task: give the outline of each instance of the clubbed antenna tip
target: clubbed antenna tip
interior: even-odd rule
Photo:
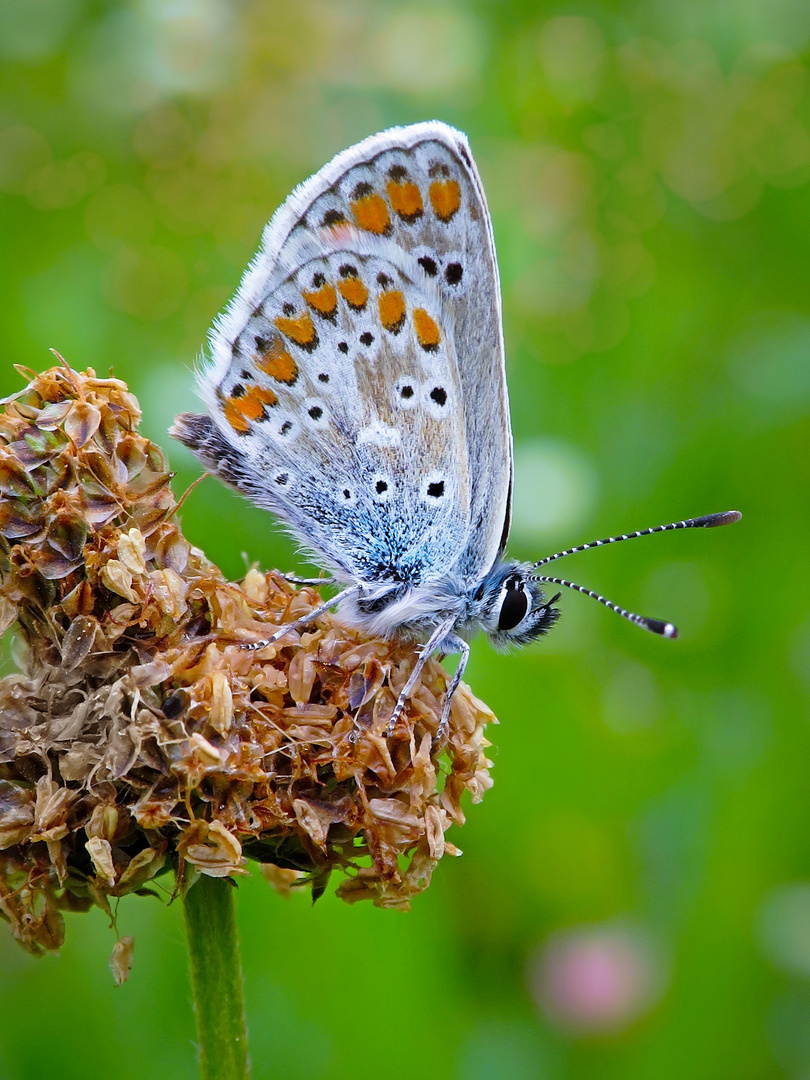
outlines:
[[[742,514],[738,511],[733,510],[706,515],[692,520],[695,527],[712,528],[734,523],[741,521]]]

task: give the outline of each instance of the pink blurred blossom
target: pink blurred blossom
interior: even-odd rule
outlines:
[[[586,1034],[606,1034],[621,1031],[650,1010],[660,998],[664,982],[659,952],[649,934],[641,928],[621,926],[602,926],[561,931],[551,936],[530,960],[528,970],[530,989],[537,1006],[551,1021],[573,1033]]]

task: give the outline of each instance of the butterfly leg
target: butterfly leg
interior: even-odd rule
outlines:
[[[353,585],[348,587],[300,618],[282,626],[268,638],[253,642],[240,641],[238,645],[253,652],[262,649],[278,640],[290,631],[299,629],[309,624],[319,616],[349,597],[361,593],[362,585]]]
[[[452,698],[460,683],[470,655],[470,645],[460,637],[454,636],[445,640],[443,644],[447,651],[461,653],[458,666],[447,687],[441,721],[436,736],[436,743],[444,741],[448,734]]]
[[[327,586],[335,584],[336,579],[332,577],[302,578],[292,574],[288,574],[278,571],[278,576],[289,583],[302,586]]]
[[[416,663],[400,693],[386,730],[386,737],[392,737],[396,724],[404,709],[410,694],[420,678],[424,666],[451,632],[456,620],[455,616],[440,624],[419,651]]]

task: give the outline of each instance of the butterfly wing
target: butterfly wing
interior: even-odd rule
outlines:
[[[270,288],[243,317],[228,347],[229,361],[204,371],[201,386],[211,417],[179,417],[175,432],[212,470],[278,516],[340,576],[362,581],[418,581],[447,572],[459,558],[469,532],[469,480],[460,383],[453,341],[440,295],[413,259],[390,241],[348,227],[318,235],[304,234],[287,243],[265,278]]]
[[[454,564],[465,583],[475,583],[486,574],[504,545],[508,534],[512,477],[512,446],[503,348],[500,287],[490,218],[483,190],[465,135],[437,121],[379,133],[344,151],[294,192],[265,228],[260,252],[246,273],[234,302],[215,328],[211,340],[213,366],[205,382],[221,383],[234,363],[234,347],[253,313],[284,277],[301,244],[326,230],[357,229],[368,239],[410,255],[412,288],[435,297],[453,342],[443,341],[449,363],[456,362],[460,388],[469,489],[466,539]],[[422,361],[419,333],[408,311],[410,341],[417,361]],[[455,448],[453,461],[462,457]]]

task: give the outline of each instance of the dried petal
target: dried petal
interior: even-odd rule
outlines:
[[[94,597],[92,588],[88,581],[82,581],[67,594],[62,602],[61,606],[64,613],[70,619],[74,618],[79,614],[91,614],[94,604]]]
[[[292,804],[297,821],[317,846],[324,850],[326,846],[326,838],[330,820],[311,803],[303,799],[295,799]]]
[[[87,840],[85,847],[93,864],[97,876],[111,889],[115,887],[115,870],[112,855],[112,849],[109,841],[98,836],[94,836]]]
[[[428,805],[425,812],[426,835],[431,858],[438,860],[443,857],[445,850],[444,828],[447,815],[436,806]]]
[[[147,465],[148,459],[147,453],[140,440],[130,435],[122,438],[116,448],[117,456],[127,470],[130,479],[139,475]]]
[[[132,858],[126,868],[119,877],[119,889],[139,887],[152,878],[163,868],[165,861],[165,856],[163,852],[147,847]]]
[[[15,497],[30,496],[34,493],[35,487],[28,474],[16,457],[10,457],[7,449],[0,459],[0,491],[3,495]]]
[[[40,532],[42,528],[42,522],[41,518],[34,509],[28,507],[19,501],[10,499],[0,502],[0,535],[10,540],[29,538]]]
[[[161,568],[174,570],[178,575],[183,575],[187,568],[191,545],[179,533],[175,526],[166,529],[155,546],[155,560]]]
[[[233,721],[233,698],[231,688],[224,672],[216,670],[211,677],[211,699],[209,717],[209,723],[219,734],[225,736],[230,729]]]
[[[119,559],[128,570],[134,575],[144,574],[146,569],[145,558],[146,545],[142,533],[136,528],[132,528],[127,533],[120,536],[117,545],[117,551]]]
[[[67,511],[63,511],[55,516],[48,525],[46,536],[48,544],[68,560],[75,561],[81,556],[88,533],[90,527],[82,515]]]
[[[78,793],[67,788],[61,787],[53,780],[46,775],[37,780],[34,813],[34,826],[30,840],[58,840],[66,836],[69,830],[68,817],[70,806],[78,797]]]
[[[187,611],[186,597],[189,590],[188,584],[172,569],[155,570],[149,575],[153,597],[164,613],[175,619],[179,618]]]
[[[69,671],[79,666],[89,654],[92,648],[98,624],[95,618],[88,616],[77,616],[72,622],[62,640],[62,663],[65,670]]]
[[[384,682],[386,673],[376,657],[371,657],[363,666],[362,671],[358,668],[353,671],[349,681],[348,696],[348,703],[351,710],[356,710],[376,696]]]
[[[38,428],[44,431],[51,431],[60,427],[63,423],[65,418],[70,412],[73,407],[73,402],[63,399],[46,405],[38,414],[36,420],[36,424]]]
[[[312,695],[313,688],[317,673],[313,659],[306,651],[301,650],[296,652],[289,666],[288,683],[290,693],[294,701],[299,705],[303,705],[309,702]]]
[[[0,637],[4,634],[17,618],[18,612],[18,608],[16,604],[7,597],[0,595]]]
[[[31,553],[31,562],[45,579],[56,581],[67,577],[79,566],[79,560],[69,559],[52,550],[45,548]]]
[[[64,421],[64,429],[66,433],[78,449],[84,446],[91,439],[98,429],[101,419],[101,414],[98,408],[83,401],[77,401]]]
[[[128,980],[132,965],[134,945],[134,938],[129,935],[125,935],[116,942],[110,957],[109,964],[116,986],[120,986]]]
[[[246,873],[241,845],[234,835],[225,828],[219,820],[208,823],[199,820],[187,828],[178,841],[178,849],[185,859],[202,873],[214,877],[222,877]]]
[[[120,819],[118,808],[112,803],[99,803],[94,808],[90,820],[84,829],[89,837],[99,837],[110,841],[114,838]]]
[[[290,896],[296,885],[300,885],[304,876],[301,871],[290,868],[282,868],[270,863],[264,863],[261,868],[262,874],[277,893],[286,898]]]
[[[132,587],[132,574],[119,559],[111,559],[106,564],[101,573],[101,580],[104,585],[113,592],[135,603],[138,599]]]
[[[6,780],[0,780],[0,849],[6,849],[22,842],[31,833],[34,820],[34,793],[29,789],[21,788]]]
[[[211,765],[217,765],[221,763],[222,756],[217,748],[197,732],[190,736],[189,743],[192,750],[196,752],[205,763]]]
[[[167,680],[172,675],[172,669],[170,664],[162,658],[157,658],[149,663],[135,666],[131,670],[132,681],[138,687],[156,686]]]
[[[28,471],[33,482],[33,472],[39,466],[51,460],[60,450],[59,441],[54,439],[50,434],[35,427],[30,427],[21,433],[22,437],[8,444],[8,450],[12,452],[19,463]]]

